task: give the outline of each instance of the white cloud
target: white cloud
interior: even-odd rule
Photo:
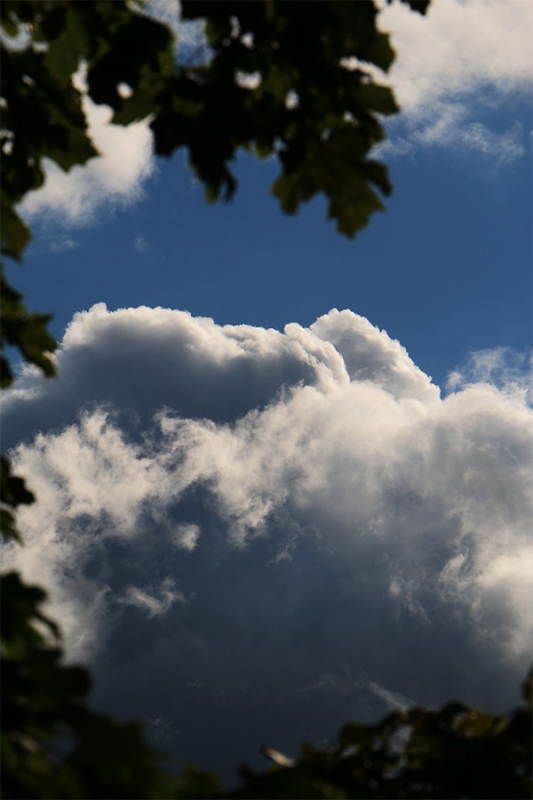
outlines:
[[[52,161],[44,159],[43,164],[46,177],[44,185],[39,189],[28,194],[19,208],[21,214],[31,220],[38,216],[52,218],[54,222],[66,226],[80,226],[92,222],[97,214],[103,210],[131,203],[142,196],[142,184],[155,170],[155,161],[152,150],[152,134],[149,128],[149,119],[124,127],[110,124],[112,110],[107,106],[94,104],[86,95],[83,99],[83,106],[88,122],[89,134],[100,155],[90,160],[84,166],[74,166],[69,172],[65,172]]]
[[[525,133],[511,117],[503,131],[496,131],[484,118],[495,109],[504,108],[506,101],[529,96],[533,71],[533,55],[531,47],[531,34],[533,26],[533,6],[522,0],[510,0],[504,4],[496,0],[433,0],[425,17],[409,11],[407,6],[398,2],[385,6],[380,15],[380,28],[391,32],[397,56],[390,73],[390,80],[402,109],[402,116],[390,126],[391,139],[381,150],[383,155],[405,154],[418,146],[444,146],[469,152],[476,151],[502,162],[514,161],[526,151]]]
[[[66,236],[58,237],[58,238],[50,243],[49,248],[50,252],[55,253],[70,251],[75,249],[79,246],[77,242],[70,237]]]
[[[176,51],[179,62],[188,65],[204,63],[211,57],[205,32],[205,27],[203,19],[182,20],[181,15],[181,3],[177,0],[148,0],[141,12],[167,25],[173,33],[176,39]]]
[[[120,603],[133,606],[142,610],[150,617],[159,616],[166,613],[176,601],[185,602],[185,597],[181,592],[175,589],[174,581],[169,577],[163,581],[156,594],[152,594],[141,588],[133,586],[128,586],[125,591],[124,596],[119,599]]]
[[[226,731],[229,718],[239,720],[228,735],[228,763],[247,757],[241,747],[266,739],[289,754],[305,736],[330,736],[347,715],[374,718],[387,703],[412,702],[437,705],[453,697],[501,708],[510,702],[530,658],[532,635],[531,447],[532,413],[516,383],[516,363],[508,386],[490,383],[496,361],[502,381],[510,354],[482,354],[444,399],[399,343],[353,312],[332,310],[307,329],[291,323],[281,332],[246,326],[225,326],[178,311],[142,308],[108,312],[103,303],[73,318],[57,358],[60,378],[48,383],[29,372],[4,402],[4,428],[12,437],[14,463],[38,495],[39,503],[20,511],[25,548],[7,547],[4,562],[51,590],[52,612],[64,625],[69,656],[90,659],[97,673],[101,705],[135,716],[170,719],[184,734],[187,760],[207,763],[205,753],[218,753],[217,725]],[[196,753],[191,726],[198,716],[212,720]],[[305,698],[314,688],[312,712]]]
[[[185,524],[177,525],[173,535],[174,542],[178,548],[191,552],[196,548],[201,531],[200,527],[195,524]]]
[[[414,705],[413,701],[398,693],[392,692],[374,682],[369,682],[369,688],[386,703],[387,707],[392,711],[398,711],[396,710],[405,711]]]
[[[129,204],[142,197],[143,185],[155,170],[152,133],[149,127],[150,118],[125,126],[109,124],[114,112],[109,106],[94,104],[87,95],[85,77],[86,67],[82,64],[73,78],[74,86],[83,93],[82,106],[88,123],[88,133],[100,155],[90,160],[84,166],[78,165],[66,173],[49,159],[42,159],[46,180],[41,188],[28,194],[19,207],[21,214],[31,220],[37,216],[50,218],[57,224],[68,226],[81,226],[92,222],[100,212]],[[194,63],[205,58],[207,50],[202,21],[180,22],[180,4],[171,0],[149,0],[146,8],[139,11],[169,26],[176,37],[180,61]],[[126,98],[132,94],[129,84],[121,83],[118,88],[119,94]]]
[[[137,235],[134,240],[134,245],[135,249],[139,252],[146,252],[150,250],[150,246],[146,239],[141,235]]]
[[[477,383],[489,383],[499,388],[503,391],[524,397],[527,401],[531,401],[531,357],[526,353],[519,353],[508,348],[501,347],[476,351],[470,354],[465,363],[449,374],[447,381],[447,388],[452,391]]]

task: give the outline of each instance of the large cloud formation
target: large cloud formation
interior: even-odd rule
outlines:
[[[437,705],[454,697],[500,710],[514,703],[531,651],[533,544],[531,537],[531,413],[518,380],[499,387],[454,373],[454,391],[444,398],[399,343],[353,312],[332,310],[307,329],[290,323],[283,332],[245,326],[223,326],[176,310],[140,308],[110,312],[103,303],[73,317],[57,359],[60,378],[47,383],[29,370],[5,399],[4,426],[17,470],[26,476],[40,502],[19,513],[26,547],[8,547],[4,562],[50,590],[52,614],[63,623],[69,657],[89,662],[97,678],[95,704],[118,714],[146,719],[154,740],[174,753],[177,766],[188,760],[216,769],[229,778],[237,761],[252,761],[262,740],[293,753],[302,738],[327,739],[347,716],[372,719],[391,706],[414,702]]]

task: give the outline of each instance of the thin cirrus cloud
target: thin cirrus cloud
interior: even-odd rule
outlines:
[[[73,250],[78,248],[78,244],[75,240],[70,237],[66,236],[61,236],[50,242],[49,249],[51,253],[58,253]]]
[[[353,312],[332,310],[308,328],[289,323],[283,332],[247,326],[222,326],[177,310],[140,308],[110,312],[103,303],[73,317],[57,357],[60,378],[46,383],[29,370],[4,402],[4,431],[9,431],[12,459],[39,499],[19,513],[26,547],[6,547],[5,563],[50,590],[50,612],[62,622],[69,658],[89,661],[96,677],[95,704],[120,715],[160,721],[150,727],[156,740],[162,730],[179,766],[188,760],[222,772],[237,761],[253,761],[258,745],[265,740],[293,755],[302,738],[328,739],[347,716],[371,720],[393,706],[413,702],[437,705],[454,697],[500,710],[514,702],[531,653],[533,548],[530,534],[532,417],[514,359],[507,381],[503,353],[485,354],[457,373],[453,391],[444,397],[396,341]],[[502,377],[497,386],[490,381],[495,368]]]
[[[147,252],[151,247],[147,240],[140,234],[135,237],[134,242],[134,246],[138,253],[142,253]]]

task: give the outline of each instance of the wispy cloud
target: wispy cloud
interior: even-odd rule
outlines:
[[[150,246],[146,239],[141,235],[137,235],[134,240],[134,246],[137,251],[141,253],[146,252],[150,250]]]
[[[404,711],[414,705],[413,701],[397,692],[393,692],[374,682],[370,681],[369,686],[372,692],[385,702],[389,710],[394,711],[399,710]]]
[[[77,241],[72,238],[67,236],[63,236],[57,238],[51,242],[50,241],[49,248],[50,252],[55,253],[70,251],[76,249],[79,245]]]
[[[530,3],[515,0],[505,3],[489,0],[435,0],[430,6],[426,17],[410,12],[404,4],[397,2],[384,7],[380,15],[380,28],[391,32],[398,57],[390,71],[390,79],[402,108],[402,116],[389,125],[391,138],[381,149],[383,156],[403,155],[419,147],[445,147],[466,152],[476,152],[506,164],[524,155],[527,144],[526,134],[512,118],[504,131],[494,129],[486,117],[516,97],[529,97],[533,68],[533,55],[530,42],[533,19],[533,8]]]
[[[518,352],[506,347],[473,351],[463,364],[449,374],[447,381],[446,388],[451,391],[460,390],[469,385],[482,382],[497,386],[503,391],[524,397],[528,402],[531,398],[531,377],[532,353]]]
[[[153,617],[165,614],[175,602],[185,602],[186,600],[182,592],[176,590],[174,582],[171,578],[167,578],[162,583],[160,587],[155,588],[151,593],[144,589],[130,585],[126,589],[123,596],[118,600],[121,604],[134,606],[148,615],[148,617]]]

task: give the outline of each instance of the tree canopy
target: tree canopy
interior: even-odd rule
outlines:
[[[80,93],[71,80],[83,60],[87,69],[87,93],[95,103],[105,103],[114,110],[112,123],[125,125],[150,115],[156,154],[169,156],[179,147],[187,147],[192,168],[205,186],[208,200],[232,197],[237,183],[228,165],[240,147],[262,158],[275,156],[282,170],[272,189],[285,213],[295,213],[299,205],[321,191],[329,200],[328,218],[336,220],[339,231],[350,237],[366,225],[373,212],[384,208],[378,192],[388,196],[392,189],[384,166],[370,157],[371,149],[385,137],[380,117],[398,112],[392,91],[374,80],[375,67],[386,73],[395,57],[388,35],[377,28],[378,9],[372,1],[321,0],[305,5],[277,0],[250,3],[243,0],[184,0],[180,6],[183,20],[203,19],[210,55],[204,64],[187,66],[174,57],[174,37],[167,26],[137,12],[142,2],[78,0],[4,0],[2,7],[2,72],[3,126],[0,140],[3,152],[2,212],[4,217],[2,244],[5,253],[19,259],[30,234],[14,208],[28,192],[39,187],[44,181],[42,158],[52,159],[65,171],[98,155],[88,134]],[[405,0],[413,8],[424,14],[430,0]],[[253,85],[245,78],[253,74],[257,79]]]
[[[388,36],[377,27],[378,9],[373,1],[318,0],[314,2],[182,0],[183,20],[204,20],[208,57],[196,64],[185,64],[170,28],[145,14],[142,0],[4,0],[1,4],[1,46],[2,254],[20,262],[32,234],[16,208],[27,194],[45,182],[44,159],[50,159],[66,171],[97,156],[74,76],[84,63],[86,92],[95,103],[105,103],[113,109],[112,124],[126,125],[150,115],[156,155],[169,156],[181,146],[188,150],[190,164],[211,202],[232,197],[238,185],[230,166],[239,149],[276,160],[281,170],[271,189],[285,213],[294,214],[302,203],[321,193],[328,199],[328,215],[342,234],[352,238],[383,205],[392,189],[385,166],[372,158],[372,150],[384,137],[382,117],[399,111],[391,90],[374,78],[376,68],[386,73],[395,57]],[[529,797],[531,792],[531,676],[525,688],[526,705],[507,717],[488,715],[454,702],[437,712],[418,708],[392,714],[376,725],[347,724],[328,749],[304,745],[296,762],[266,747],[274,767],[260,775],[243,769],[241,787],[228,794],[217,778],[190,767],[177,780],[162,770],[160,757],[145,744],[140,728],[91,712],[86,701],[91,681],[85,669],[63,665],[59,629],[40,609],[47,595],[41,588],[24,585],[17,572],[2,576],[2,792],[4,797],[78,798],[249,797]],[[21,296],[2,276],[2,346],[17,347],[24,361],[53,377],[55,341],[46,328],[50,315],[28,312]],[[8,458],[1,457],[2,531],[5,538],[22,540],[16,528],[15,509],[36,499],[20,477],[12,475]],[[11,386],[14,376],[6,357],[2,357],[2,389]],[[403,0],[422,14],[430,0]]]

